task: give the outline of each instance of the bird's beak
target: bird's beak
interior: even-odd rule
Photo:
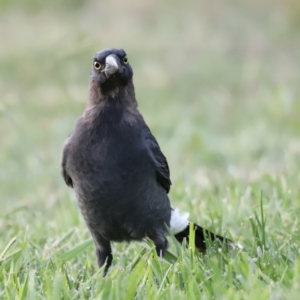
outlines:
[[[109,77],[114,74],[118,72],[122,73],[122,66],[121,66],[119,58],[116,55],[112,54],[108,56],[107,55],[105,62],[105,68],[103,71],[107,77]]]

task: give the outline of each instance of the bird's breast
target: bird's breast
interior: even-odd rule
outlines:
[[[81,132],[81,138],[77,138],[77,151],[74,152],[69,165],[72,167],[71,175],[79,189],[85,195],[89,195],[93,199],[101,197],[113,199],[118,198],[123,194],[123,198],[127,196],[130,197],[132,193],[140,193],[143,188],[155,177],[155,172],[154,165],[150,156],[146,145],[140,133],[136,128],[124,125],[116,126],[105,130],[100,130]]]

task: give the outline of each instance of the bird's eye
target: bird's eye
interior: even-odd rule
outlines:
[[[101,64],[99,62],[95,61],[94,63],[94,67],[96,70],[100,70],[101,66]]]
[[[126,55],[123,59],[124,64],[127,64],[128,63],[128,59]]]

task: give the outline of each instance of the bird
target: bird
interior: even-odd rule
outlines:
[[[180,243],[185,239],[189,240],[190,225],[195,229],[195,247],[201,252],[205,252],[207,239],[217,240],[226,245],[235,245],[230,239],[215,234],[189,221],[189,213],[182,213],[171,207],[169,196],[171,185],[170,172],[167,160],[138,109],[133,80],[133,71],[126,53],[123,49],[108,48],[96,53],[93,57],[89,83],[89,92],[86,107],[82,115],[77,121],[74,129],[65,142],[63,147],[61,163],[61,172],[66,185],[74,189],[81,213],[90,232],[95,244],[98,266],[104,268],[104,277],[113,261],[111,242],[128,242],[149,239],[153,241],[158,256],[164,257],[168,246],[167,237],[171,232]]]

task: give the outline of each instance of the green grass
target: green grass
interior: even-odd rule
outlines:
[[[300,26],[299,21],[300,7],[292,1],[211,1],[170,2],[112,1],[53,1],[48,4],[35,0],[25,2],[3,1],[0,5],[0,146],[0,299],[298,299],[300,286],[300,239],[299,235],[300,197],[300,123],[299,119],[300,103]],[[244,250],[228,252],[211,247],[205,256],[199,255],[190,247],[182,247],[170,240],[170,249],[165,259],[157,258],[150,243],[117,244],[113,246],[114,262],[106,278],[102,278],[102,271],[97,269],[93,243],[79,211],[73,192],[66,187],[60,175],[59,163],[62,145],[85,106],[91,57],[97,51],[106,47],[122,47],[126,50],[135,74],[134,80],[140,109],[168,158],[173,184],[170,196],[175,207],[190,212],[191,219],[217,233],[226,235],[244,244]]]

